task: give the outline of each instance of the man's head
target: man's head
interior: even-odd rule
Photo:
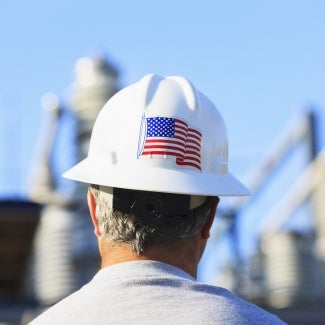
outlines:
[[[198,260],[203,251],[213,219],[219,196],[240,196],[249,194],[248,189],[228,171],[228,138],[225,124],[219,111],[210,100],[193,86],[187,79],[177,76],[163,77],[156,75],[146,75],[139,81],[121,90],[108,101],[98,115],[92,133],[89,149],[88,157],[65,173],[65,177],[86,183],[99,185],[92,186],[88,198],[91,213],[95,226],[95,231],[100,240],[105,237],[105,242],[127,244],[140,256],[158,245],[162,250],[171,245],[181,245],[186,241],[192,245]]]
[[[98,234],[105,238],[108,242],[117,244],[122,243],[129,244],[132,250],[139,255],[143,254],[145,250],[158,245],[171,248],[176,245],[180,245],[188,238],[195,236],[203,227],[207,222],[210,216],[215,210],[216,206],[219,201],[218,197],[211,197],[195,196],[131,190],[91,185],[89,189],[94,198],[96,206],[95,213],[98,225]]]

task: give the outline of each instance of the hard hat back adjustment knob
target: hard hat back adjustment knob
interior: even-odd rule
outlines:
[[[158,224],[162,223],[165,219],[166,215],[165,207],[167,202],[163,202],[163,198],[159,195],[151,196],[152,195],[147,196],[142,194],[138,194],[135,199],[134,203],[131,207],[131,211],[144,226],[149,225]]]

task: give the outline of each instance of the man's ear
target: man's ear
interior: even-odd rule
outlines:
[[[207,240],[210,236],[210,230],[212,226],[215,216],[217,208],[219,202],[219,198],[218,197],[212,202],[211,206],[211,210],[206,222],[202,228],[201,231],[201,236],[202,238]]]
[[[94,232],[97,237],[101,236],[101,233],[99,229],[97,216],[96,215],[96,203],[95,198],[92,192],[90,191],[88,191],[87,196],[88,205],[91,217],[94,227]]]

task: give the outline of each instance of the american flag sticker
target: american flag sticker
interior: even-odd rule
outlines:
[[[201,143],[202,133],[191,127],[185,122],[177,118],[163,117],[147,117],[143,116],[140,131],[138,151],[138,157],[143,156],[172,156],[176,157],[176,165],[189,166],[201,170]]]

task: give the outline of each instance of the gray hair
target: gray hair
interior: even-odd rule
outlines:
[[[158,244],[169,247],[176,244],[180,244],[185,239],[193,236],[201,230],[207,219],[211,211],[211,199],[207,198],[202,205],[206,207],[205,209],[192,209],[187,216],[175,216],[168,218],[162,223],[158,225],[142,225],[139,221],[133,214],[125,213],[118,211],[113,211],[112,204],[107,193],[102,191],[100,186],[96,185],[90,185],[89,189],[94,195],[96,203],[96,213],[101,234],[109,242],[117,242],[126,243],[130,245],[133,251],[139,255],[143,254],[146,249]]]

